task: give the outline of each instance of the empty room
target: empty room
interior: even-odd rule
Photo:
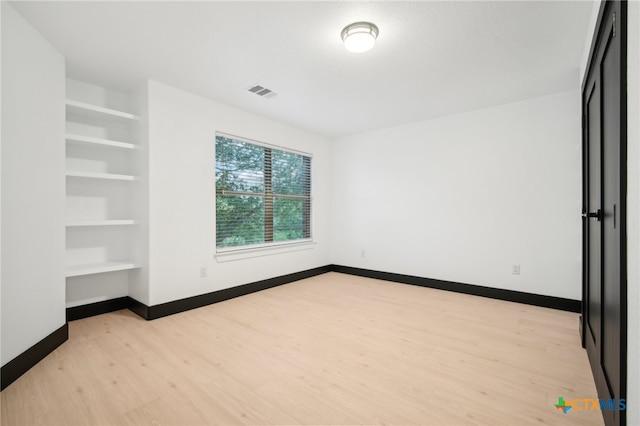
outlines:
[[[0,422],[4,425],[640,425],[640,2],[617,1],[1,1],[1,21]]]

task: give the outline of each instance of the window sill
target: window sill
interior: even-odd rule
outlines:
[[[246,259],[299,251],[313,249],[316,243],[312,240],[303,240],[305,241],[277,244],[272,244],[255,247],[235,248],[226,249],[216,252],[215,257],[216,261],[220,263]]]

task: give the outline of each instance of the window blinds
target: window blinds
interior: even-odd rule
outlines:
[[[225,135],[216,134],[216,164],[215,168],[216,190],[216,248],[247,246],[261,244],[303,240],[311,238],[311,157],[303,154],[287,151]]]

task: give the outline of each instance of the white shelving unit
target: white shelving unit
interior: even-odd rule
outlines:
[[[78,135],[74,134],[66,134],[66,139],[67,143],[74,143],[92,144],[109,147],[123,149],[137,149],[136,145],[132,143],[110,140],[106,139],[87,136]]]
[[[104,262],[100,263],[80,265],[71,265],[66,267],[66,277],[72,277],[88,275],[111,272],[134,269],[138,267],[136,264],[124,262]]]
[[[67,111],[77,112],[78,113],[90,117],[101,119],[106,119],[139,120],[139,117],[133,114],[91,104],[70,99],[66,99]]]
[[[93,172],[73,171],[67,171],[66,174],[67,177],[85,178],[96,179],[114,180],[133,181],[137,179],[137,177],[132,175],[126,175],[110,173]]]
[[[123,220],[100,220],[82,221],[78,221],[68,222],[66,226],[69,227],[78,227],[101,226],[115,226],[130,225],[134,225],[138,224],[138,220],[128,219]]]
[[[139,171],[139,147],[137,143],[139,116],[131,112],[131,97],[127,94],[116,92],[94,85],[68,79],[66,104],[67,220],[66,226],[67,256],[66,274],[67,280],[67,306],[76,306],[126,295],[129,283],[128,271],[141,267],[136,260],[139,222],[135,206],[134,197]]]

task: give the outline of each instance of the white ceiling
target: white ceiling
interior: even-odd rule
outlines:
[[[580,63],[592,6],[592,1],[479,1],[291,2],[142,2],[30,1],[11,4],[67,58],[67,72],[70,77],[127,91],[149,78],[270,118],[331,137],[347,135],[578,88]],[[374,50],[356,55],[345,50],[339,35],[344,26],[358,20],[372,21],[381,30]],[[268,100],[250,93],[245,89],[258,82],[280,94]]]

